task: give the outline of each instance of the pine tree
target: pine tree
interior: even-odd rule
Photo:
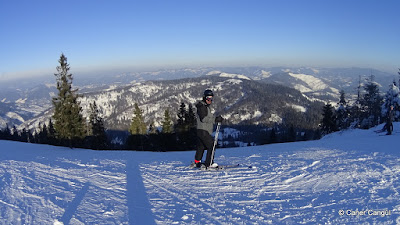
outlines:
[[[14,125],[12,129],[12,133],[11,137],[13,141],[20,141],[20,134],[17,129],[15,125]]]
[[[167,134],[171,134],[173,131],[173,122],[172,122],[170,114],[168,109],[166,109],[164,113],[164,119],[162,123],[162,133]]]
[[[368,80],[368,82],[364,88],[366,92],[363,97],[362,101],[361,102],[361,106],[364,114],[363,119],[361,126],[364,128],[369,128],[373,126],[378,124],[380,121],[381,116],[381,112],[382,98],[379,93],[379,89],[378,84],[374,81],[374,77],[372,74]]]
[[[175,129],[177,137],[177,141],[179,142],[179,146],[183,149],[192,149],[195,147],[196,137],[196,116],[194,112],[193,105],[189,103],[189,108],[190,109],[186,110],[186,105],[182,102],[178,110],[177,117],[177,123],[175,127]]]
[[[49,144],[55,145],[56,143],[57,145],[56,138],[56,133],[53,122],[52,123],[52,119],[49,120],[48,131],[48,138]]]
[[[11,131],[8,124],[6,124],[6,127],[3,131],[3,135],[5,140],[12,140],[12,136]]]
[[[89,126],[89,130],[91,137],[91,148],[96,149],[106,149],[108,146],[108,141],[103,122],[103,120],[99,115],[99,111],[95,101],[92,103],[90,103],[90,107]]]
[[[390,86],[388,91],[386,93],[383,104],[382,103],[381,109],[382,117],[386,117],[387,114],[389,110],[390,106],[393,106],[396,113],[395,114],[395,118],[399,117],[397,109],[398,111],[400,104],[400,96],[399,92],[400,92],[399,88],[396,85],[394,81]]]
[[[288,131],[288,142],[295,142],[297,137],[296,132],[293,126],[291,126]]]
[[[21,131],[21,137],[20,137],[22,142],[29,142],[29,130],[28,132],[26,128],[22,128],[24,129]]]
[[[197,124],[196,116],[193,105],[191,104],[189,104],[189,108],[187,113],[186,116],[186,121],[188,125],[187,145],[187,146],[184,147],[187,149],[194,149],[196,146],[197,135],[196,122]]]
[[[142,115],[142,112],[139,107],[137,103],[135,103],[134,108],[135,106],[134,112],[134,116],[132,119],[132,120],[129,131],[131,135],[143,135],[147,133],[146,126],[144,119]]]
[[[361,104],[362,100],[361,89],[362,87],[361,76],[359,76],[359,84],[357,88],[357,97],[356,101],[349,110],[350,110],[350,123],[352,123],[351,127],[352,126],[354,128],[358,128],[361,126],[362,114],[362,109]]]
[[[127,140],[126,143],[126,147],[129,149],[144,150],[146,146],[147,142],[147,137],[144,136],[147,134],[147,130],[146,125],[144,121],[143,114],[137,103],[135,103],[134,106],[134,115],[129,129],[130,135]]]
[[[347,101],[345,99],[345,94],[344,90],[341,90],[340,93],[340,97],[339,104],[342,105],[346,106],[347,105]]]
[[[177,117],[178,117],[176,126],[176,130],[179,134],[180,133],[190,132],[191,130],[192,129],[196,127],[196,116],[192,104],[189,104],[189,108],[190,109],[186,110],[186,105],[182,102],[178,111]]]
[[[52,101],[53,102],[54,110],[53,118],[54,120],[54,129],[55,129],[57,138],[68,141],[70,147],[77,145],[76,141],[82,139],[85,135],[84,122],[83,118],[81,114],[82,109],[78,100],[81,96],[77,94],[78,89],[72,89],[72,82],[73,78],[71,73],[69,73],[70,68],[67,62],[67,58],[62,53],[59,60],[60,66],[57,66],[57,73],[55,75],[57,79],[57,88],[59,92],[57,97],[54,97]]]
[[[43,144],[47,144],[49,143],[48,136],[49,138],[48,131],[46,124],[44,123],[42,127],[41,128],[39,135],[38,133],[39,142]]]
[[[195,128],[196,128],[196,115],[194,111],[193,105],[191,104],[189,104],[189,108],[187,114],[186,113],[186,117],[185,121],[186,120],[189,127],[189,130]]]
[[[329,133],[337,131],[336,124],[335,120],[334,109],[331,104],[326,104],[323,108],[323,118],[321,124],[321,128],[324,134],[329,134]]]
[[[269,143],[276,143],[278,142],[277,137],[276,130],[277,129],[273,128],[270,133],[269,138]]]
[[[187,116],[186,105],[182,102],[179,108],[177,115],[178,119],[177,120],[176,129],[177,133],[181,134],[187,131],[188,129],[186,125],[186,118]]]
[[[347,105],[347,101],[345,99],[345,93],[342,89],[340,92],[340,99],[338,103],[338,107],[336,111],[336,117],[337,117],[336,121],[336,125],[339,131],[340,130],[345,129],[349,127],[350,123],[349,122],[349,118],[350,114],[349,113],[349,109]]]

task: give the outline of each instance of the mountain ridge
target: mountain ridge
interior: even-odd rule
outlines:
[[[189,78],[196,78],[210,76],[222,76],[228,79],[240,79],[250,80],[264,83],[284,85],[299,90],[309,101],[330,102],[337,103],[339,96],[338,90],[344,90],[350,100],[354,98],[360,75],[362,75],[362,79],[372,74],[376,74],[376,81],[380,84],[383,94],[386,90],[386,86],[392,83],[397,77],[388,73],[370,69],[358,68],[336,68],[332,69],[303,67],[299,68],[273,67],[269,68],[259,67],[204,67],[206,68],[188,69],[161,70],[152,72],[123,73],[115,76],[107,77],[103,80],[105,76],[101,76],[97,79],[88,79],[83,77],[75,76],[74,82],[81,93],[88,94],[110,90],[114,90],[145,82],[152,81],[156,82],[160,81],[179,80]],[[5,127],[6,124],[12,125],[21,125],[24,121],[28,121],[35,117],[45,114],[48,109],[52,107],[51,99],[57,91],[55,85],[51,85],[50,77],[48,81],[30,88],[18,88],[12,85],[0,91],[0,113],[0,127]],[[20,120],[9,117],[10,113],[14,113],[24,120]],[[25,79],[24,85],[29,82]],[[185,75],[190,77],[183,78]]]
[[[215,96],[213,106],[216,114],[221,115],[230,123],[235,124],[241,124],[245,123],[254,124],[270,124],[282,122],[284,115],[288,108],[298,111],[304,111],[298,113],[306,113],[309,108],[315,107],[315,103],[308,100],[297,90],[287,87],[279,85],[262,83],[251,80],[227,77],[211,76],[205,76],[196,78],[186,78],[177,80],[159,81],[150,81],[140,82],[126,86],[96,92],[84,93],[80,100],[84,116],[88,116],[89,104],[95,101],[99,109],[100,116],[104,118],[106,127],[110,129],[127,130],[133,116],[134,104],[137,103],[142,110],[147,124],[154,122],[155,126],[160,126],[164,115],[164,110],[168,109],[171,115],[176,115],[179,107],[182,102],[188,107],[189,103],[193,105],[201,99],[204,89],[213,89]],[[34,119],[26,122],[30,129],[47,120],[39,117],[39,119]],[[49,119],[51,115],[50,110],[43,115]],[[305,110],[296,110],[300,108]]]

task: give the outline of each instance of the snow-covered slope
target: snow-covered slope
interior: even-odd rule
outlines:
[[[367,223],[388,224],[400,223],[400,153],[397,148],[399,137],[400,123],[396,123],[394,136],[379,135],[373,131],[383,126],[369,130],[353,130],[332,134],[318,141],[303,142],[231,149],[218,149],[216,153],[216,161],[221,164],[241,163],[242,167],[221,171],[201,171],[186,168],[194,156],[194,151],[182,152],[139,152],[117,151],[95,151],[4,141],[0,141],[0,224],[219,224],[363,224]]]

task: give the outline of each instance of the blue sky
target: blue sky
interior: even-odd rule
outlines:
[[[0,0],[0,78],[20,77],[55,73],[60,54],[64,52],[74,73],[93,71],[133,71],[141,69],[149,70],[167,67],[228,66],[305,66],[328,67],[362,67],[375,68],[396,73],[400,65],[400,22],[399,15],[400,1],[340,0],[331,1],[295,0],[241,0],[162,0],[158,1],[98,0],[62,1]]]

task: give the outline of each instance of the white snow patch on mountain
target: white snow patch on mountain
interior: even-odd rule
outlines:
[[[198,99],[193,97],[189,91],[185,91],[181,93],[178,96],[179,99],[183,99],[190,104],[195,104],[198,100]]]
[[[228,73],[216,70],[212,71],[211,71],[206,74],[207,75],[209,76],[214,75],[219,75],[221,77],[233,78],[240,79],[251,80],[250,78],[242,74],[236,74]]]
[[[234,74],[226,73],[222,73],[221,72],[220,77],[237,78],[240,79],[251,80],[250,78],[244,75],[240,74]]]
[[[25,121],[21,116],[14,112],[8,112],[7,111],[6,116],[11,119],[15,119],[20,121],[23,122]]]
[[[282,123],[282,118],[278,115],[273,113],[268,120],[271,122],[278,123],[278,124]]]
[[[242,83],[242,80],[238,79],[230,79],[220,82],[217,83],[217,84],[210,88],[213,89],[211,90],[218,91],[223,90],[223,87],[226,87],[228,85],[233,85],[237,84],[235,85]]]
[[[19,98],[19,99],[15,101],[15,103],[20,104],[25,104],[26,100],[27,100],[27,98],[21,99],[23,98]]]
[[[7,121],[0,117],[0,129],[4,129],[7,125]]]
[[[310,69],[316,74],[318,74],[320,72],[319,69],[312,68],[308,68]]]
[[[227,117],[225,118],[229,118],[231,117],[236,120],[242,121],[243,120],[248,120],[260,117],[261,115],[262,117],[262,112],[261,112],[257,110],[253,112],[249,112],[245,114],[233,114],[227,115],[229,114],[223,115]]]
[[[209,80],[202,80],[200,83],[200,85],[210,85],[213,83]]]
[[[103,90],[105,91],[105,92],[114,90],[121,87],[121,85],[110,85],[109,88]]]
[[[214,70],[209,72],[205,75],[209,76],[212,75],[217,75],[222,73],[223,72],[218,70]]]
[[[263,79],[267,78],[273,75],[272,74],[272,73],[268,71],[263,70],[261,71],[262,77]]]
[[[238,79],[230,79],[226,81],[227,83],[234,84],[238,84],[242,83],[242,80]]]
[[[302,112],[303,113],[307,111],[307,110],[304,106],[296,105],[288,105],[288,106],[293,108],[294,109],[299,112]]]
[[[291,76],[303,82],[298,83],[295,83],[293,86],[295,89],[307,94],[310,93],[314,96],[324,96],[329,95],[336,99],[338,99],[340,94],[339,90],[333,87],[331,87],[322,80],[311,75],[301,74],[291,73],[287,73]]]
[[[308,87],[305,86],[301,84],[296,84],[295,83],[294,88],[302,93],[309,93],[314,91]]]
[[[337,97],[338,94],[339,96],[340,92],[338,89],[331,87],[329,88],[334,94],[331,95]],[[334,95],[335,94],[337,95]]]
[[[306,83],[311,90],[314,91],[323,90],[329,87],[329,86],[322,81],[322,80],[311,75],[289,73],[289,75],[297,79],[299,79]]]
[[[85,98],[81,99],[81,105],[85,116],[89,115],[90,109],[90,104],[91,104],[95,101],[99,109],[104,109],[100,111],[100,115],[103,117],[107,117],[111,115],[113,112],[113,108],[109,107],[110,103],[108,102],[113,101],[117,101],[118,97],[123,93],[123,89],[121,92],[113,91],[115,92],[107,92],[99,93],[97,97],[91,96],[85,96]]]
[[[253,115],[254,115],[255,118],[261,117],[262,116],[262,112],[258,110],[256,110]]]
[[[161,89],[163,87],[161,87],[154,85],[142,83],[143,84],[139,83],[130,88],[130,91],[134,93],[138,92],[142,93],[145,97],[149,97],[154,93]]]

